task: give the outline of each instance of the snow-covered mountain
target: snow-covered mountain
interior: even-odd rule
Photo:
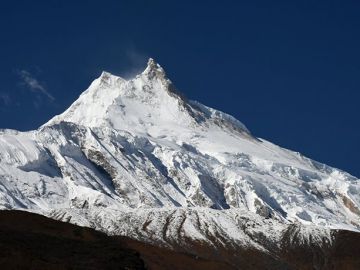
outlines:
[[[256,137],[239,121],[227,114],[186,99],[177,91],[160,66],[150,59],[145,70],[134,78],[129,80],[103,72],[78,99],[62,114],[55,117],[35,131],[23,132],[8,130],[0,130],[0,209],[24,209],[58,219],[96,228],[111,234],[125,235],[144,241],[186,249],[190,241],[202,241],[211,245],[236,246],[249,247],[270,252],[279,247],[286,234],[288,241],[326,243],[331,242],[333,229],[344,229],[356,231],[360,230],[360,180],[347,173],[320,163]]]

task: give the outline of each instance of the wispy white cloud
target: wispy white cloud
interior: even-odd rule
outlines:
[[[46,96],[49,100],[54,101],[55,99],[46,88],[44,84],[42,83],[37,79],[28,71],[24,70],[19,70],[18,73],[23,84],[33,92],[35,93],[39,93]]]
[[[8,94],[4,93],[0,93],[0,104],[4,106],[6,106],[10,105],[11,101],[10,96]]]
[[[146,54],[139,51],[134,48],[128,48],[125,52],[125,56],[127,59],[129,63],[130,67],[127,67],[126,73],[122,73],[122,76],[126,79],[130,79],[134,77],[140,73],[145,69],[147,61],[150,58]]]

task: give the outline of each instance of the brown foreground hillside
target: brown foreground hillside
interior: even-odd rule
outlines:
[[[178,246],[174,250],[153,246],[125,237],[111,237],[91,229],[53,220],[36,214],[20,211],[0,211],[0,269],[152,269],[161,270],[192,269],[220,270],[233,269],[323,269],[343,269],[356,270],[360,269],[360,234],[348,231],[333,231],[333,243],[322,247],[314,246],[303,246],[289,242],[285,235],[280,252],[266,253],[255,250],[239,250],[219,248],[215,249],[203,243],[188,241],[193,250],[187,253]]]

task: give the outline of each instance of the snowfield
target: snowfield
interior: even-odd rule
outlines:
[[[277,247],[285,233],[294,237],[288,241],[324,243],[331,242],[331,229],[360,230],[360,183],[358,179],[342,171],[317,162],[253,136],[243,124],[231,116],[193,101],[189,101],[177,91],[160,66],[151,59],[143,72],[129,81],[105,72],[62,114],[55,117],[35,131],[23,132],[8,130],[0,130],[0,209],[22,209],[42,214],[57,219],[95,228],[111,235],[126,235],[139,240],[170,246],[185,246],[188,239],[203,241],[215,246],[222,245],[245,246],[267,251]]]

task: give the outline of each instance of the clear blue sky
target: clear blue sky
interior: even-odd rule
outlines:
[[[302,153],[312,158],[360,176],[360,129],[359,125],[360,105],[360,1],[105,1],[40,1],[14,1],[0,1],[0,128],[10,128],[22,130],[35,129],[52,117],[67,108],[103,69],[118,75],[128,76],[145,67],[147,57],[152,57],[163,66],[180,91],[190,98],[231,114],[246,124],[253,134],[285,147]]]

